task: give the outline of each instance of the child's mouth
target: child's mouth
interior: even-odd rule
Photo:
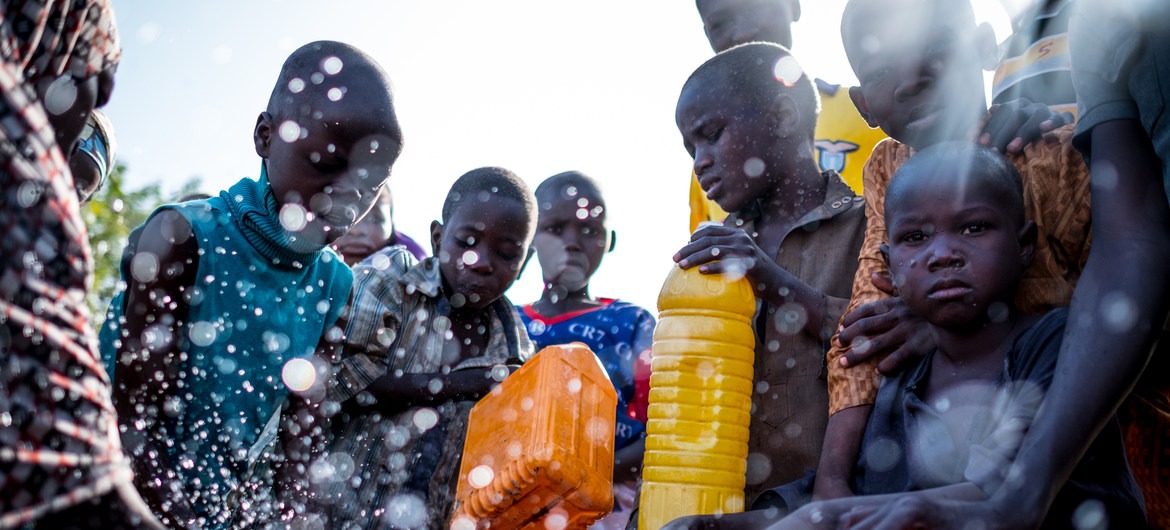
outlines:
[[[973,288],[963,285],[951,285],[931,290],[928,294],[929,299],[937,301],[949,301],[964,298],[973,292]]]

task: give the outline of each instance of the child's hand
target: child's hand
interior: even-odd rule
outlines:
[[[840,343],[850,346],[842,358],[843,366],[852,366],[880,356],[879,371],[888,375],[896,372],[907,363],[930,353],[935,347],[934,340],[925,321],[912,313],[901,298],[893,297],[862,305],[844,317],[839,337]]]
[[[698,266],[698,271],[704,274],[715,274],[724,273],[747,276],[758,291],[768,291],[768,285],[759,285],[765,278],[764,271],[775,272],[770,269],[780,269],[771,258],[765,254],[750,236],[743,229],[712,225],[701,227],[692,235],[691,242],[680,250],[673,259],[683,270]]]
[[[1015,154],[1019,152],[1028,144],[1049,132],[1075,121],[1069,112],[1055,113],[1047,106],[1041,103],[1035,103],[1023,97],[1006,103],[993,105],[988,109],[988,116],[978,141],[981,145],[989,147],[1003,153]]]

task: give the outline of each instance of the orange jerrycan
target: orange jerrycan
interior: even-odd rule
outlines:
[[[545,348],[475,405],[471,410],[457,488],[452,530],[582,529],[611,512],[613,501],[612,485],[617,394],[602,365],[588,347],[577,343]]]
[[[658,300],[660,315],[653,339],[646,447],[639,511],[639,529],[657,530],[677,517],[700,514],[734,513],[743,511],[755,343],[752,320],[757,306],[750,282],[741,276],[700,274],[697,267],[686,271],[674,266],[665,281]]]

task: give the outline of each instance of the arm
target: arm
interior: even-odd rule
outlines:
[[[852,497],[811,503],[779,520],[778,515],[764,510],[718,516],[704,515],[679,518],[666,525],[662,530],[831,530],[839,528],[872,528],[892,511],[915,513],[917,523],[893,528],[934,528],[933,523],[945,521],[963,523],[970,521],[959,519],[948,513],[933,513],[919,508],[923,506],[935,506],[949,502],[987,499],[982,491],[973,484],[966,482],[949,486],[905,493]]]
[[[117,352],[120,365],[113,396],[123,434],[122,438],[134,468],[136,486],[153,511],[171,527],[186,527],[197,517],[183,495],[178,463],[170,460],[165,444],[173,440],[161,420],[181,403],[174,384],[179,380],[180,334],[184,332],[188,306],[184,295],[196,282],[198,247],[188,222],[177,211],[165,210],[151,218],[142,229],[136,248],[127,248],[127,257],[133,256],[126,282],[124,337]],[[148,333],[161,339],[145,345],[141,339]],[[151,257],[155,258],[152,272]]]
[[[471,368],[453,371],[446,374],[439,373],[427,374],[404,374],[400,376],[390,373],[384,375],[373,381],[367,389],[368,397],[360,393],[352,403],[361,407],[375,407],[383,413],[391,413],[400,412],[414,406],[433,405],[448,401],[476,401],[484,396],[507,375],[519,367],[509,366],[507,373],[494,368]]]
[[[1148,361],[1170,301],[1166,294],[1170,286],[1170,207],[1160,181],[1161,165],[1144,130],[1136,120],[1115,120],[1102,123],[1092,130],[1093,249],[1074,295],[1061,354],[1046,403],[1057,403],[1061,406],[1042,408],[1024,442],[1014,466],[1023,480],[1008,483],[994,498],[998,513],[1011,520],[1030,514],[1043,514],[1097,433],[1132,387]],[[1132,326],[1109,325],[1099,311],[1111,300],[1124,304],[1138,317]],[[1019,521],[1019,527],[1032,527],[1039,521]]]

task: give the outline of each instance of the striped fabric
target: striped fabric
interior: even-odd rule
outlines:
[[[44,110],[30,87],[39,79],[69,73],[78,78],[87,78],[117,63],[119,52],[112,11],[106,1],[12,1],[0,2],[0,172],[0,303],[0,528],[13,527],[97,497],[132,479],[123,456],[107,376],[98,361],[84,293],[93,268],[86,230],[80,218],[78,201],[63,155],[56,144]]]

